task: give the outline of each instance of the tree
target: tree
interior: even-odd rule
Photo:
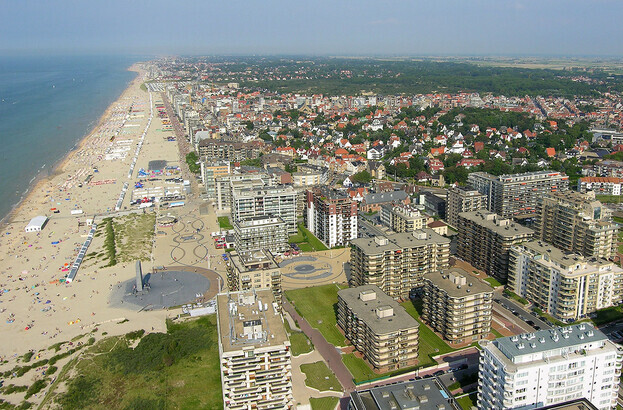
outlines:
[[[369,183],[372,179],[371,175],[370,174],[367,170],[364,170],[360,172],[355,174],[350,178],[352,182],[365,183]]]

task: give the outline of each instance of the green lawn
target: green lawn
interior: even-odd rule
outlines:
[[[298,224],[298,233],[290,237],[289,240],[290,243],[295,243],[299,244],[300,249],[304,252],[308,252],[328,250],[328,248],[317,238],[308,230],[301,224]]]
[[[345,365],[353,377],[354,382],[358,384],[371,380],[388,377],[415,371],[419,366],[415,366],[403,368],[385,373],[379,374],[375,373],[370,367],[367,362],[351,353],[342,355],[342,360]]]
[[[491,333],[493,333],[496,337],[497,338],[505,337],[503,335],[492,327],[491,328]]]
[[[463,410],[471,410],[472,407],[476,407],[477,401],[477,393],[472,393],[456,399],[457,403],[461,406]]]
[[[289,290],[285,292],[286,297],[292,302],[299,314],[307,320],[311,326],[319,330],[327,341],[336,346],[346,346],[345,337],[340,332],[337,327],[336,317],[337,301],[337,292],[342,288],[333,284],[293,290]]]
[[[217,331],[215,314],[180,323],[168,322],[168,333],[151,333],[143,336],[134,348],[131,340],[138,336],[119,336],[103,339],[84,351],[79,360],[72,360],[59,372],[58,379],[45,397],[46,407],[69,409],[98,408],[222,408],[222,402]],[[64,384],[62,391],[55,391],[56,387]]]
[[[348,369],[352,376],[355,383],[360,383],[365,381],[382,377],[382,375],[374,373],[368,364],[362,359],[356,357],[353,353],[352,353],[342,355],[342,360],[345,365]]]
[[[619,203],[623,202],[621,196],[615,195],[595,195],[596,199],[603,203]]]
[[[623,309],[619,306],[614,306],[608,308],[602,309],[595,312],[597,316],[591,320],[598,326],[617,320],[623,319]]]
[[[224,217],[219,217],[217,218],[219,223],[220,228],[224,230],[229,230],[233,229],[233,225],[231,225],[229,218],[226,216],[222,216]]]
[[[448,391],[452,391],[461,387],[464,387],[477,382],[478,380],[478,373],[474,373],[463,377],[459,380],[449,386],[448,387]]]
[[[340,400],[336,397],[323,397],[321,398],[310,398],[310,402],[312,410],[334,410]]]
[[[287,320],[284,321],[285,328],[289,336],[293,356],[299,356],[299,355],[311,352],[314,348],[313,345],[307,336],[301,331],[292,330]]]
[[[421,299],[417,299],[414,301],[406,301],[401,304],[410,315],[418,320],[420,324],[419,331],[419,365],[423,367],[429,366],[435,363],[431,357],[437,355],[451,352],[455,350],[446,343],[429,328],[424,323],[420,318],[420,313],[422,310],[422,303]]]
[[[502,285],[499,281],[492,277],[488,277],[488,278],[483,279],[487,282],[493,287],[495,288],[496,287],[502,286]]]
[[[510,298],[524,305],[528,305],[529,303],[526,299],[521,297],[513,292],[507,289],[502,292]]]
[[[306,375],[305,384],[310,387],[322,391],[334,391],[338,392],[342,389],[341,385],[335,376],[323,361],[318,361],[318,362],[307,364],[302,364],[300,367],[302,372]]]

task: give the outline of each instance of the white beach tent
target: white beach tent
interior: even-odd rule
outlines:
[[[28,232],[40,232],[46,223],[48,219],[46,216],[37,216],[33,218],[32,218],[28,225],[25,227],[25,231]]]

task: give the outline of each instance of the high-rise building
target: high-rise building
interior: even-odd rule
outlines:
[[[461,268],[449,268],[441,271],[432,272],[424,275],[425,287],[423,299],[423,312],[422,317],[433,329],[441,334],[446,339],[454,343],[465,343],[485,338],[490,332],[492,309],[492,297],[493,289],[488,285],[476,280]]]
[[[412,380],[401,382],[397,382],[385,385],[357,391],[350,393],[350,399],[348,410],[375,410],[418,409],[422,410],[429,409],[458,410],[461,408],[441,381],[435,377],[429,377],[421,380]]]
[[[475,172],[468,175],[468,185],[487,196],[488,210],[504,217],[521,217],[532,216],[536,213],[537,200],[547,193],[565,190],[568,188],[568,176],[557,171],[546,170],[542,171],[532,172],[518,174],[494,176],[485,172]]]
[[[384,372],[416,365],[418,356],[418,332],[419,324],[404,308],[374,285],[366,285],[357,287],[338,290],[337,322],[347,338],[364,357],[376,370]]]
[[[346,245],[357,238],[357,202],[352,200],[345,193],[333,190],[326,187],[307,189],[306,200],[307,207],[305,215],[305,221],[307,229],[329,248],[336,246],[341,246]]]
[[[484,410],[495,409],[533,409],[565,402],[584,397],[599,409],[608,410],[616,407],[622,356],[618,347],[601,332],[588,323],[576,325],[497,339],[493,341],[479,341],[482,348],[480,359],[478,397],[478,409]]]
[[[502,281],[506,282],[508,266],[508,259],[511,246],[533,239],[534,231],[491,212],[480,210],[481,211],[468,212],[459,214],[457,253],[460,258],[472,264],[475,268],[484,270],[489,275],[494,276]]]
[[[253,173],[236,173],[215,178],[215,191],[213,200],[214,200],[216,208],[220,211],[227,210],[231,210],[232,204],[232,189],[245,187],[247,188],[268,186],[270,179],[266,173],[260,172],[255,172]]]
[[[269,187],[262,187],[248,188],[244,187],[232,189],[232,203],[231,216],[234,221],[240,221],[260,216],[267,216],[280,217],[285,223],[289,234],[294,234],[298,231],[296,226],[297,218],[296,208],[297,204],[297,193],[292,186],[273,186]]]
[[[387,226],[394,231],[399,233],[406,232],[412,232],[421,229],[426,228],[427,224],[428,216],[415,206],[400,204],[385,204],[381,206],[380,215],[381,223]]]
[[[449,225],[453,227],[458,227],[459,219],[459,214],[463,212],[470,212],[483,209],[487,209],[487,196],[476,190],[463,187],[452,187],[447,190],[446,211],[446,219]]]
[[[231,174],[231,163],[227,161],[214,160],[214,161],[201,162],[201,175],[208,198],[214,199],[216,196],[216,179]]]
[[[266,250],[259,250],[255,251],[240,253],[236,251],[228,253],[228,262],[226,268],[227,274],[228,288],[233,291],[242,291],[252,289],[268,289],[272,291],[274,298],[280,305],[282,296],[281,281],[281,271],[277,263],[270,252]]]
[[[292,409],[294,405],[292,388],[290,343],[284,328],[283,319],[271,292],[267,290],[248,290],[246,291],[221,293],[217,295],[217,315],[219,339],[219,357],[224,408],[233,410],[260,409]]]
[[[248,252],[267,249],[273,254],[282,253],[289,249],[288,240],[289,236],[286,224],[279,216],[257,216],[233,222],[234,232],[235,249],[240,253]]]
[[[371,238],[359,238],[352,241],[351,256],[351,286],[360,286],[370,284],[378,286],[381,290],[393,298],[408,298],[412,289],[423,286],[423,275],[447,267],[449,263],[450,247],[450,240],[436,233],[431,229],[423,229],[413,232],[396,234]]]
[[[623,296],[623,270],[608,260],[593,258],[588,259],[580,255],[567,253],[548,244],[538,241],[531,241],[512,247],[509,260],[508,287],[517,294],[532,302],[538,307],[561,321],[572,322],[586,316],[596,310],[619,304]]]
[[[537,209],[536,222],[534,228],[539,239],[552,244],[556,247],[570,253],[577,253],[589,257],[595,257],[612,258],[616,253],[616,249],[618,229],[618,225],[612,221],[609,210],[602,205],[600,201],[596,200],[594,192],[579,193],[572,191],[546,193],[537,203]]]

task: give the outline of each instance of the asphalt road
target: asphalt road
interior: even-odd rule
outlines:
[[[520,304],[514,301],[497,294],[493,303],[493,309],[508,318],[515,318],[511,322],[515,323],[515,322],[519,323],[519,326],[529,332],[534,332],[536,329],[532,326],[538,326],[541,330],[550,329],[553,327],[535,316],[530,311],[526,309]],[[531,326],[525,322],[530,321],[535,323]],[[513,309],[518,314],[516,315],[512,314]]]

